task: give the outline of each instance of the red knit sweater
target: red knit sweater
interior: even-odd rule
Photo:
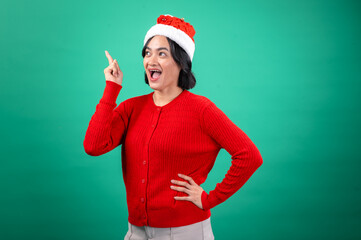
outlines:
[[[106,87],[94,114],[91,119],[84,140],[84,148],[86,153],[93,156],[102,155],[121,145],[123,177],[126,189],[127,203],[129,216],[128,220],[131,224],[139,226],[147,225],[154,227],[176,227],[192,224],[207,219],[211,214],[210,209],[224,201],[240,189],[262,163],[262,158],[258,149],[248,136],[229,119],[217,106],[206,97],[194,94],[185,90],[169,103],[161,107],[155,105],[153,100],[152,93],[127,99],[117,106],[116,100],[122,86],[110,81],[106,81]],[[208,195],[204,190],[201,197],[203,209],[188,201],[175,200],[174,196],[188,196],[188,194],[171,189],[171,179],[186,181],[176,175],[180,173],[190,176],[199,185],[204,183],[210,171],[221,148],[225,149],[231,156],[232,164],[225,177]]]

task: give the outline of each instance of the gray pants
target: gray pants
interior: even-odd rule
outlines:
[[[212,230],[210,218],[203,221],[189,225],[179,227],[163,228],[159,228],[147,226],[143,226],[141,227],[133,225],[128,222],[128,231],[124,239],[125,240],[149,240],[147,239],[156,240],[214,240],[214,236]]]

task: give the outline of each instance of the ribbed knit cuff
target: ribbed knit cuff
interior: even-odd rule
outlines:
[[[102,102],[107,103],[115,103],[120,91],[122,88],[122,86],[112,81],[106,80],[106,86],[104,90],[103,96],[101,100]]]
[[[207,199],[208,198],[208,194],[204,191],[203,190],[201,197],[201,199],[203,210],[209,210],[210,208],[209,203]]]

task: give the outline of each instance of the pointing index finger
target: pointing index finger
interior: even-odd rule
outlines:
[[[112,58],[107,50],[105,50],[106,57],[108,58],[109,64],[109,65],[113,63],[113,58]]]

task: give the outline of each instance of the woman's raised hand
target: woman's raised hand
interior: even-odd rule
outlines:
[[[108,51],[105,51],[106,56],[108,59],[109,65],[108,67],[104,69],[105,79],[116,83],[120,85],[122,84],[123,76],[123,74],[119,67],[117,60],[113,60]]]

